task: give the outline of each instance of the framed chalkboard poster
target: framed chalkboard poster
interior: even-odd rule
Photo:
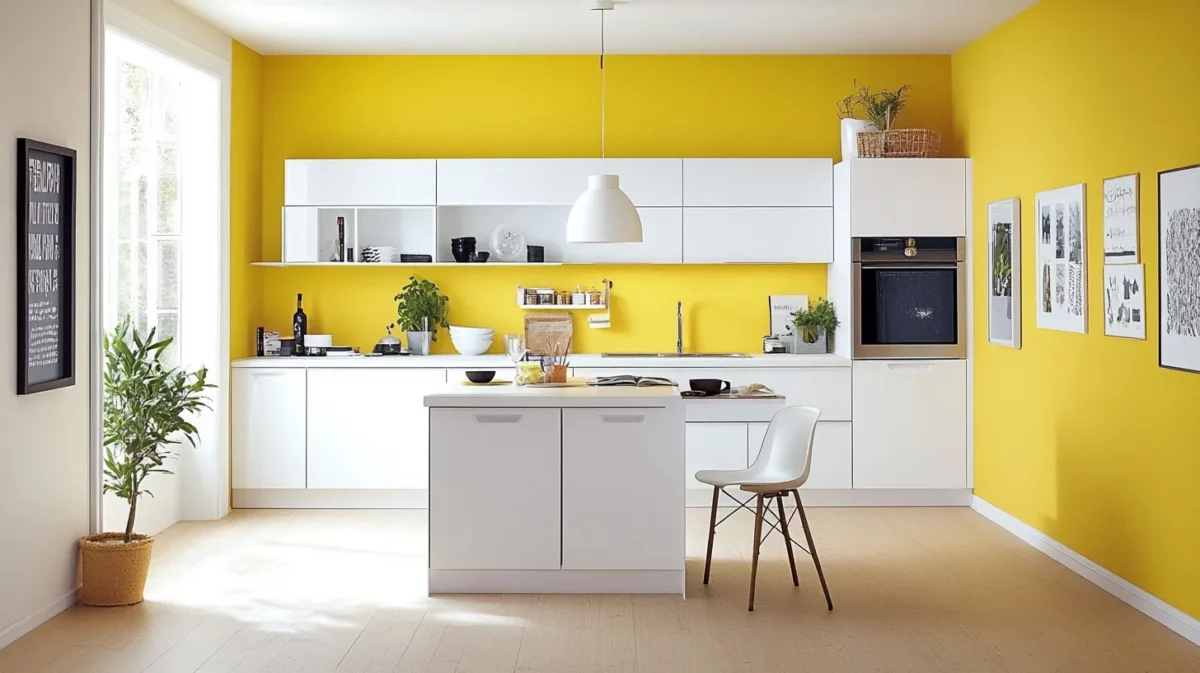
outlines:
[[[18,395],[25,395],[70,386],[75,383],[75,287],[76,151],[21,137],[17,145],[17,259]]]

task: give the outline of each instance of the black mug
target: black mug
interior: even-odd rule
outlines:
[[[712,396],[730,392],[730,382],[719,379],[690,379],[689,384],[690,390],[701,392],[708,396]]]

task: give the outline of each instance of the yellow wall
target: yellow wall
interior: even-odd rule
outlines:
[[[234,40],[232,59],[230,182],[230,357],[235,359],[254,355],[253,327],[258,317],[258,279],[261,269],[250,266],[251,262],[260,260],[262,255],[260,226],[262,209],[262,89],[263,57]]]
[[[279,259],[283,160],[289,158],[418,157],[597,157],[600,151],[599,74],[595,57],[557,56],[302,56],[264,58],[261,250],[264,259]],[[625,56],[608,60],[608,155],[637,157],[780,156],[839,157],[837,101],[850,92],[853,78],[879,88],[913,84],[913,101],[901,124],[950,131],[949,56],[755,56],[751,57]],[[420,276],[434,280],[451,298],[451,320],[509,331],[521,330],[522,316],[514,301],[516,284],[570,287],[613,278],[617,298],[612,331],[587,330],[583,316],[576,319],[576,351],[674,348],[674,305],[680,299],[687,305],[689,349],[756,351],[768,329],[766,296],[773,293],[825,294],[825,266],[653,267],[570,267],[535,269],[417,268]],[[393,297],[409,276],[406,269],[266,269],[262,269],[257,323],[234,323],[235,337],[249,342],[256,324],[287,332],[296,292],[303,292],[313,332],[332,332],[338,342],[370,347],[396,315]],[[449,339],[440,339],[434,350],[450,353]]]
[[[987,306],[985,203],[1012,196],[1022,198],[1023,244],[1023,349],[1015,351],[986,343],[986,311],[976,311],[975,487],[978,495],[1193,616],[1200,618],[1200,375],[1158,368],[1157,171],[1200,162],[1200,134],[1194,121],[1200,105],[1200,4],[1192,0],[1043,0],[951,58],[955,125],[968,155],[974,160],[977,306]],[[1089,323],[1087,336],[1036,329],[1034,202],[1036,192],[1087,182]],[[1146,342],[1103,336],[1101,183],[1104,178],[1133,172],[1141,173],[1141,251],[1146,268],[1149,328]]]

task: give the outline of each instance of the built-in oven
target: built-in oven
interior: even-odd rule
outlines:
[[[852,357],[858,359],[944,358],[961,359],[966,357],[967,321],[966,298],[965,237],[864,237],[852,239],[851,251],[852,273]]]

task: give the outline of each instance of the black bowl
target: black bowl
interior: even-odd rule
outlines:
[[[457,246],[469,246],[474,247],[476,243],[476,237],[461,237],[459,238],[453,238],[451,241],[452,245]]]
[[[469,257],[469,262],[479,263],[483,263],[487,262],[490,256],[490,253],[486,251],[481,251],[475,252]]]
[[[719,379],[709,379],[693,379],[689,380],[689,386],[691,390],[700,392],[708,396],[712,396],[729,392],[730,388],[730,382]]]
[[[495,378],[495,371],[467,371],[466,376],[469,381],[475,383],[489,383]]]
[[[475,253],[472,251],[467,251],[456,249],[452,250],[452,254],[456,262],[461,263],[465,263],[470,262],[472,257]]]

